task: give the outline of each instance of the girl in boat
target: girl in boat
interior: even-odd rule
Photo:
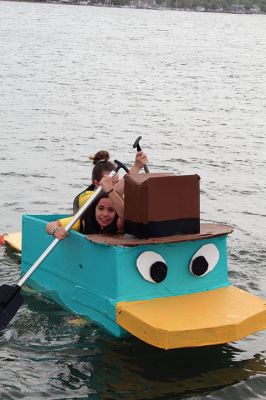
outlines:
[[[114,163],[111,162],[109,152],[104,150],[98,151],[94,156],[89,158],[93,161],[94,166],[92,172],[92,182],[90,186],[86,189],[77,195],[73,203],[73,213],[76,213],[79,208],[91,197],[94,192],[94,190],[98,188],[101,180],[104,176],[109,174],[115,167]],[[144,152],[141,151],[136,154],[134,165],[130,169],[129,173],[133,174],[135,173],[139,173],[142,168],[148,163],[147,156]],[[115,188],[117,193],[123,196],[124,186],[124,179],[119,180],[118,174],[112,179],[116,184]]]
[[[73,226],[72,228],[84,234],[103,233],[118,233],[123,231],[123,226],[124,202],[121,196],[115,191],[115,184],[110,176],[104,176],[99,183],[103,190],[103,194],[98,197],[92,204],[91,206]],[[64,239],[69,233],[64,229],[70,218],[68,217],[55,221],[49,222],[46,226],[47,233],[54,236],[60,240]]]
[[[99,186],[99,184],[104,175],[108,175],[115,167],[114,163],[110,161],[110,156],[108,151],[102,150],[97,152],[94,156],[90,156],[89,159],[93,161],[94,166],[92,172],[92,183],[83,191],[76,196],[73,202],[73,213],[76,213],[81,206],[92,196],[94,192]],[[116,184],[119,179],[119,175],[116,175]]]
[[[122,199],[124,188],[124,179],[119,180],[119,176],[115,175],[112,179],[107,175],[116,167],[109,159],[110,157],[108,151],[100,151],[95,154],[95,156],[89,158],[93,160],[94,166],[92,173],[92,183],[86,190],[82,192],[74,199],[73,208],[73,212],[76,213],[81,206],[93,195],[95,189],[96,189],[101,185],[107,196],[102,195],[103,199],[98,203],[94,202],[92,207],[85,214],[72,228],[86,234],[91,233],[103,232],[114,233],[121,232],[123,227],[123,216],[124,204]],[[66,237],[67,233],[64,227],[67,225],[71,218],[70,217],[50,222],[46,226],[46,231],[60,240]],[[109,226],[103,227],[96,218],[97,211],[100,214],[100,208],[111,213],[111,209],[114,209],[113,227]],[[145,153],[141,151],[136,154],[134,165],[130,169],[129,173],[138,173],[147,163],[147,157]],[[111,195],[110,199],[108,197],[109,193]],[[114,204],[109,204],[111,200]],[[101,219],[103,222],[103,215]]]

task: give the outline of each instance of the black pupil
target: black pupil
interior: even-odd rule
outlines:
[[[195,258],[192,263],[192,273],[197,276],[200,276],[204,274],[208,269],[208,263],[205,257],[201,256],[199,256]]]
[[[150,269],[150,275],[153,280],[158,283],[163,281],[165,278],[167,274],[167,265],[164,263],[160,261],[156,261],[158,262],[153,263]]]

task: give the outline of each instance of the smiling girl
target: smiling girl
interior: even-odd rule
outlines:
[[[78,222],[73,225],[72,229],[76,230],[83,234],[102,233],[118,233],[123,231],[124,217],[123,218],[124,210],[124,201],[114,189],[114,183],[111,177],[107,175],[101,179],[100,184],[103,190],[103,194],[99,196],[85,212],[78,221]],[[69,218],[66,218],[51,222],[46,225],[46,231],[51,235],[53,235],[60,240],[64,239],[69,234],[65,229],[66,224],[69,222]]]

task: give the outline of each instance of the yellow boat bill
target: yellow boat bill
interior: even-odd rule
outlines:
[[[147,300],[127,302],[118,302],[116,306],[116,321],[118,325],[145,342],[157,347],[167,349],[186,347],[192,347],[227,343],[238,340],[251,334],[266,328],[266,300],[232,286],[209,291],[184,295],[159,298]]]

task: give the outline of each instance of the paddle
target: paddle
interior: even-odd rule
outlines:
[[[139,136],[135,141],[133,145],[133,148],[137,148],[137,150],[138,152],[142,150],[139,144],[140,139],[141,141],[142,136]],[[149,173],[149,169],[147,165],[147,163],[144,167],[145,172],[148,173]]]
[[[6,284],[0,286],[0,330],[4,329],[8,324],[16,313],[23,303],[23,298],[20,292],[22,286],[34,272],[54,248],[60,240],[55,238],[48,247],[31,267],[19,281],[16,285],[11,286]],[[65,227],[66,231],[69,231],[71,228],[102,191],[102,187],[98,187],[95,192],[78,211],[73,217],[71,221]],[[114,176],[119,170],[121,168],[125,169],[126,172],[129,172],[126,166],[119,161],[115,160],[117,166],[114,170],[109,173],[109,176]]]

